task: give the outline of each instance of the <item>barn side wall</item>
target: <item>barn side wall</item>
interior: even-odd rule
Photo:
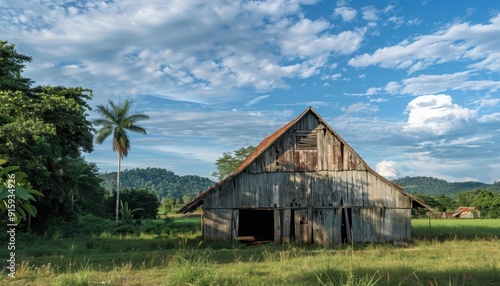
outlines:
[[[360,242],[380,242],[404,239],[410,237],[411,200],[393,185],[373,173],[352,149],[348,146],[332,131],[312,114],[307,114],[280,137],[243,171],[206,195],[203,202],[204,216],[203,236],[207,240],[228,240],[237,239],[238,209],[274,209],[274,223],[275,227],[274,240],[286,242],[293,240],[309,243],[328,245],[349,241]]]

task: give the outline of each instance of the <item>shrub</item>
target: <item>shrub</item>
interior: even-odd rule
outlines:
[[[130,225],[123,225],[116,227],[113,232],[113,235],[131,235],[135,233],[134,228]]]

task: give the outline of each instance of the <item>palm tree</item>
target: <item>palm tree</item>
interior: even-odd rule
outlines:
[[[119,205],[121,160],[128,155],[130,148],[130,142],[127,131],[143,134],[147,134],[146,129],[140,126],[136,125],[136,122],[149,119],[149,115],[135,113],[131,113],[131,108],[132,102],[128,99],[121,104],[116,104],[109,99],[109,106],[97,105],[97,111],[102,117],[93,121],[93,125],[102,126],[102,128],[97,132],[96,143],[101,144],[113,133],[113,140],[112,144],[113,151],[117,152],[118,158],[118,163],[116,199],[116,224],[118,224],[119,212]]]
[[[75,203],[78,197],[80,197],[80,188],[87,187],[91,184],[92,180],[90,166],[85,162],[83,158],[79,158],[75,159],[70,158],[66,169],[69,175],[73,181],[72,186],[69,191],[71,198],[71,209],[73,212]]]

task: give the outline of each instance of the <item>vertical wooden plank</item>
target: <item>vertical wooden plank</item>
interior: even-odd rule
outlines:
[[[295,172],[294,175],[294,189],[292,195],[291,207],[305,207],[307,202],[306,197],[306,181],[304,177],[304,172]]]
[[[325,146],[325,150],[326,154],[325,153],[326,163],[326,170],[335,170],[334,154],[335,150],[334,142],[334,138],[333,133],[329,131],[331,130],[326,129],[325,138],[325,143],[324,141]]]
[[[343,165],[343,161],[344,153],[343,155],[344,148],[343,144],[339,139],[335,137],[335,151],[334,158],[335,170],[344,170]]]
[[[341,205],[341,201],[343,206],[346,206],[349,201],[348,198],[348,183],[347,176],[345,171],[340,171],[336,172],[335,176],[337,183],[336,185],[337,189],[337,198],[339,203],[339,207]]]
[[[282,240],[282,228],[283,220],[282,213],[283,215],[283,210],[279,210],[278,209],[274,210],[274,242],[276,243],[280,243]]]
[[[332,135],[331,133],[324,124],[320,124],[316,129],[317,130],[318,150],[318,170],[320,171],[333,170],[333,154]]]
[[[203,237],[205,241],[210,241],[214,240],[213,235],[212,237],[213,231],[213,216],[212,209],[210,209],[204,208],[204,216]]]
[[[295,236],[299,241],[300,242],[306,244],[310,244],[312,239],[311,234],[312,236],[312,224],[310,214],[311,212],[307,209],[298,209],[294,211],[295,215],[295,229],[296,233]]]
[[[291,213],[291,209],[282,209],[283,213],[282,231],[282,241],[285,243],[289,243],[291,242],[291,238],[290,227],[292,220]]]
[[[343,161],[342,170],[349,170],[349,157],[350,153],[348,149],[347,149],[345,145],[341,145],[343,146],[343,153],[342,151],[343,157]]]
[[[292,172],[294,173],[289,173],[289,176],[291,184],[286,193],[286,207],[297,207],[299,203],[299,201],[301,197],[299,192],[300,188],[299,184],[300,178],[297,172]]]
[[[320,245],[324,245],[324,246],[328,245],[328,236],[325,219],[325,214],[327,210],[328,209],[314,209],[313,212],[313,221],[312,219],[313,227],[312,225],[313,231],[313,239],[314,243]]]
[[[363,240],[363,239],[361,231],[361,225],[359,212],[359,208],[351,208],[351,236],[352,240],[356,243],[364,241]]]
[[[289,129],[286,133],[284,138],[282,142],[283,146],[282,154],[280,157],[279,165],[280,165],[281,170],[286,172],[289,171],[293,171],[295,166],[294,161],[294,147],[295,139],[293,134],[294,134],[292,129]]]
[[[332,210],[332,223],[333,225],[331,237],[330,241],[334,244],[338,244],[341,243],[341,220],[342,216],[341,215],[341,210],[343,209],[337,208],[336,208]]]
[[[232,212],[232,239],[233,241],[237,241],[238,239],[239,233],[238,235],[239,225],[239,209],[233,209]]]
[[[359,180],[361,184],[361,205],[364,207],[368,206],[368,194],[369,186],[367,172],[365,171],[358,171]]]
[[[312,129],[316,129],[319,123],[317,117],[311,113],[309,113],[307,118],[308,120],[308,128],[312,130]]]

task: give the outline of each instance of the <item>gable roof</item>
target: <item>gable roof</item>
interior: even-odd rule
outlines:
[[[432,210],[432,208],[420,201],[415,197],[403,191],[402,187],[387,179],[371,169],[363,159],[330,127],[312,107],[308,107],[305,111],[270,135],[266,137],[244,161],[240,165],[233,173],[201,193],[192,200],[184,205],[180,210],[181,213],[185,213],[193,211],[203,204],[203,199],[208,193],[232,179],[247,168],[254,161],[270,147],[277,140],[308,113],[312,113],[318,120],[318,122],[323,123],[329,131],[333,133],[344,145],[351,152],[360,159],[361,165],[362,163],[366,170],[393,187],[411,199],[413,208],[420,207]]]

